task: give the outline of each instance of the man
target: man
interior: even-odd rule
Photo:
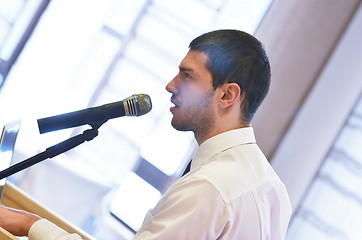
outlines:
[[[254,115],[267,93],[270,85],[270,68],[268,59],[261,43],[254,37],[244,32],[235,30],[217,30],[202,35],[191,41],[189,51],[179,66],[179,72],[165,88],[172,94],[171,101],[174,105],[170,110],[173,114],[172,125],[176,130],[193,132],[199,147],[191,163],[191,170],[176,182],[164,195],[153,209],[148,212],[142,226],[134,239],[195,239],[199,240],[222,239],[255,240],[279,240],[284,239],[291,213],[291,208],[286,189],[256,144],[251,122]],[[66,233],[59,233],[65,237],[38,237],[39,233],[45,234],[50,223],[33,215],[13,210],[1,209],[8,214],[19,215],[30,224],[30,240],[57,239],[78,239],[77,236],[70,236]],[[11,226],[6,225],[0,216],[0,225],[12,230]],[[28,226],[20,234],[29,234]]]

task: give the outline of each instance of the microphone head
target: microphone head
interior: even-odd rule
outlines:
[[[140,116],[148,113],[152,108],[152,103],[150,98],[149,95],[145,94],[135,94],[127,98],[122,101],[124,106],[126,116]]]

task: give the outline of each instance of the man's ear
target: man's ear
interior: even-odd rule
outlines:
[[[219,103],[221,107],[225,109],[232,105],[236,102],[240,107],[241,99],[241,90],[238,84],[234,83],[227,83],[222,86],[221,87],[221,95]]]

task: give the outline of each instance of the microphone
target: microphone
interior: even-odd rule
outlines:
[[[135,94],[121,101],[111,103],[103,105],[97,107],[93,107],[77,111],[72,112],[50,117],[39,119],[37,121],[40,134],[52,131],[64,129],[78,126],[88,124],[94,128],[98,128],[104,123],[110,119],[119,117],[128,116],[139,116],[143,115],[147,113],[152,109],[152,105],[150,97],[146,94]]]

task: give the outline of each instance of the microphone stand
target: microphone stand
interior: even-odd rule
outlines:
[[[64,141],[52,146],[48,148],[44,151],[34,156],[20,162],[4,170],[0,171],[0,180],[18,172],[23,170],[36,164],[49,158],[52,158],[60,154],[72,149],[86,141],[89,141],[95,138],[98,134],[98,130],[99,126],[95,128],[89,129],[80,134],[70,138]]]

